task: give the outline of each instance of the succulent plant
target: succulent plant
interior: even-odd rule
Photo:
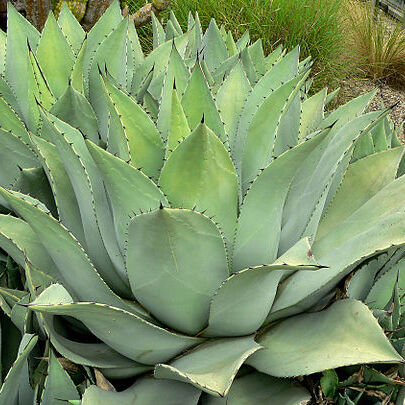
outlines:
[[[2,351],[3,378],[8,371],[0,392],[0,404],[81,402],[85,404],[264,404],[303,404],[311,398],[308,390],[287,379],[344,366],[368,363],[399,363],[403,361],[360,296],[336,301],[334,291],[348,275],[379,259],[386,266],[401,255],[405,239],[403,149],[388,118],[389,109],[366,113],[374,93],[366,94],[327,114],[323,108],[334,97],[325,90],[308,97],[310,60],[299,61],[299,48],[286,53],[281,47],[265,57],[260,41],[250,44],[248,33],[235,42],[230,33],[218,28],[213,19],[204,35],[197,16],[190,16],[188,29],[184,34],[172,13],[165,29],[153,18],[155,49],[147,56],[142,52],[134,26],[122,17],[116,1],[87,36],[65,5],[57,22],[51,13],[41,35],[10,6],[7,36],[1,37],[0,116],[0,204],[4,213],[0,217],[0,264],[5,276],[0,288],[2,342],[16,358],[13,367]],[[80,366],[83,379],[72,379],[68,372]]]
[[[53,10],[56,16],[59,16],[60,13],[64,4],[66,4],[72,12],[73,14],[79,22],[83,19],[86,10],[87,0],[57,0],[53,1]]]

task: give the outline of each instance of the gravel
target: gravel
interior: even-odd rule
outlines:
[[[392,87],[388,84],[367,79],[352,78],[346,80],[341,83],[341,89],[338,96],[337,101],[339,104],[343,104],[351,99],[367,92],[369,92],[378,87],[378,91],[375,98],[370,105],[370,111],[381,109],[381,100],[386,108],[395,105],[392,111],[391,118],[396,126],[399,126],[405,119],[405,89]],[[405,144],[405,131],[400,138]]]

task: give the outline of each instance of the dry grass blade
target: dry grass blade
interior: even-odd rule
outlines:
[[[347,0],[345,5],[346,9],[345,27],[347,34],[348,45],[347,50],[347,57],[354,62],[356,67],[367,77],[374,79],[385,79],[391,83],[401,85],[405,85],[405,30],[403,25],[399,22],[395,22],[386,16],[371,3],[366,3],[353,0]]]

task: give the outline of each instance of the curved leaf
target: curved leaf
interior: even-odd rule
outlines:
[[[88,71],[84,70],[85,78],[87,72],[89,79],[89,99],[97,117],[98,126],[101,138],[105,141],[107,139],[108,125],[108,97],[105,93],[103,83],[103,79],[100,74],[100,70],[110,73],[119,85],[126,89],[127,59],[127,46],[128,18],[124,18],[118,25],[104,40],[96,50],[89,66]]]
[[[38,158],[41,162],[46,174],[53,193],[58,212],[58,217],[62,223],[70,230],[84,248],[87,248],[85,241],[84,231],[77,200],[72,186],[70,180],[55,146],[42,138],[31,135],[31,139],[38,152]]]
[[[302,405],[307,403],[311,397],[309,393],[305,388],[285,379],[280,379],[256,372],[253,372],[234,381],[228,395],[222,399],[216,398],[210,395],[204,395],[201,405],[280,405]]]
[[[13,405],[17,404],[19,391],[19,387],[21,382],[21,373],[23,373],[23,369],[26,365],[26,360],[36,344],[39,337],[32,335],[24,335],[22,346],[20,346],[19,354],[17,358],[12,367],[7,375],[5,380],[0,390],[0,403]]]
[[[114,86],[106,79],[104,83],[109,96],[117,111],[121,118],[127,137],[133,165],[142,168],[142,171],[150,177],[157,178],[163,162],[164,152],[163,142],[155,125],[144,110],[128,95]]]
[[[72,49],[76,57],[79,52],[81,48],[86,36],[85,32],[76,18],[70,10],[67,3],[63,2],[61,11],[58,18],[58,24]]]
[[[235,377],[239,369],[247,358],[261,348],[254,340],[254,336],[245,336],[247,337],[232,338],[212,340],[201,345],[173,361],[170,365],[162,364],[156,365],[154,374],[156,378],[160,378],[171,379],[192,384],[194,386],[204,391],[217,396],[225,396],[228,392]]]
[[[199,213],[187,210],[171,209],[163,208],[153,212],[136,216],[129,224],[126,262],[128,275],[133,293],[140,303],[146,307],[155,317],[174,329],[194,335],[206,326],[208,319],[210,298],[223,280],[227,277],[228,273],[224,243],[219,231],[213,222]]]
[[[98,132],[97,119],[94,111],[90,104],[84,96],[76,90],[74,88],[70,82],[69,84],[64,92],[55,103],[50,110],[51,113],[72,126],[73,127],[79,129],[84,136],[94,142],[98,142],[99,138]]]
[[[312,255],[308,239],[303,239],[288,251],[273,264],[247,268],[232,275],[222,283],[212,298],[210,308],[209,325],[203,336],[243,336],[253,333],[258,330],[267,317],[274,300],[280,280],[295,271],[302,270],[315,270],[319,268]]]
[[[53,134],[53,138],[60,157],[74,189],[81,215],[89,255],[105,281],[114,289],[124,296],[129,297],[130,293],[127,283],[123,259],[115,235],[110,231],[113,227],[113,221],[103,182],[96,165],[89,152],[82,136],[76,129],[48,113],[43,112],[43,117]]]
[[[77,364],[99,368],[106,372],[105,370],[118,371],[123,372],[123,379],[126,371],[132,376],[136,375],[134,368],[143,372],[149,370],[150,367],[135,362],[123,356],[104,343],[83,343],[72,340],[63,335],[63,325],[61,328],[61,320],[52,315],[46,314],[40,314],[41,319],[45,330],[52,344],[59,353],[64,357]],[[25,269],[27,281],[32,297],[38,297],[46,288],[55,283],[54,279],[50,278],[34,267],[28,262],[26,262]],[[64,301],[63,295],[59,295],[59,302]],[[67,296],[67,301],[70,302],[71,298]]]
[[[291,182],[313,150],[321,147],[329,131],[324,131],[311,139],[288,151],[274,161],[256,178],[246,196],[239,216],[232,265],[234,272],[250,266],[255,266],[265,263],[272,263],[278,257],[279,243],[281,232],[281,220],[285,202]]]
[[[54,278],[58,276],[54,263],[37,236],[26,222],[18,218],[7,215],[0,215],[0,244],[2,249],[8,252],[21,267],[24,267],[26,258],[27,258],[37,267]]]
[[[182,98],[181,102],[191,130],[195,130],[204,115],[207,126],[224,142],[226,141],[224,127],[215,102],[212,97],[212,94],[210,90],[201,68],[200,62],[197,60],[191,75],[190,80]]]
[[[134,385],[124,391],[117,393],[105,391],[94,385],[89,387],[85,393],[82,401],[82,405],[92,405],[98,403],[106,405],[125,405],[136,402],[137,405],[197,405],[201,392],[190,385],[174,381],[157,380],[150,377],[144,377],[136,381]]]
[[[121,251],[124,252],[124,243],[127,239],[127,234],[130,217],[139,213],[158,208],[160,204],[168,204],[166,198],[156,185],[143,173],[127,163],[100,148],[91,142],[86,141],[88,148],[102,175],[111,203],[113,213],[116,236],[120,244]]]
[[[403,147],[401,147],[370,155],[350,165],[338,190],[330,205],[326,211],[320,223],[316,236],[316,240],[319,240],[328,233],[332,231],[334,227],[338,225],[350,216],[383,188],[395,179],[400,162],[404,153]]]
[[[128,309],[128,307],[119,297],[114,294],[104,282],[99,275],[82,248],[68,230],[45,212],[2,188],[0,188],[0,195],[4,197],[18,214],[25,219],[37,235],[56,264],[61,276],[72,291],[82,300],[90,299],[94,299],[99,302],[113,305],[119,308],[124,308]]]
[[[24,124],[21,120],[16,110],[16,106],[11,104],[6,94],[2,93],[0,99],[0,125],[2,130],[11,132],[22,142],[28,145],[30,141],[29,137],[28,132]]]
[[[92,302],[85,302],[73,303],[69,298],[66,290],[61,285],[55,284],[46,289],[30,306],[32,310],[47,314],[71,316],[85,324],[94,335],[118,352],[131,359],[149,365],[169,360],[183,351],[201,343],[203,339],[176,334],[155,325],[136,315],[124,310],[104,304],[100,304]],[[67,298],[61,299],[61,295]]]
[[[40,35],[38,31],[15,9],[11,4],[7,9],[7,35],[5,75],[18,100],[20,109],[25,122],[30,129],[36,131],[39,117],[34,97],[33,87],[35,86],[35,81],[28,53],[28,43],[31,49],[35,51],[37,47]]]
[[[238,202],[236,173],[230,157],[223,144],[203,122],[194,130],[170,156],[162,170],[159,182],[172,206],[190,208],[196,207],[199,211],[207,210],[207,215],[214,216],[215,221],[219,223],[223,231],[229,248],[235,231]]]
[[[14,184],[20,175],[21,169],[36,167],[38,166],[38,161],[35,155],[29,146],[18,138],[13,133],[0,129],[0,140],[1,144],[0,153],[0,185],[10,187]]]
[[[257,340],[265,348],[252,356],[247,362],[260,371],[278,377],[286,377],[304,375],[344,366],[368,363],[390,363],[403,362],[402,358],[390,344],[383,331],[369,309],[359,301],[349,299],[336,302],[324,311],[298,315],[282,321],[266,330]]]
[[[274,156],[275,149],[278,139],[280,124],[283,116],[289,106],[305,80],[307,76],[299,76],[284,84],[270,94],[260,106],[254,115],[247,131],[245,149],[241,164],[242,170],[242,193],[245,194],[250,182],[256,177],[260,170],[266,167]]]
[[[222,85],[221,86],[216,96],[216,102],[225,126],[225,130],[229,144],[234,144],[234,140],[240,115],[251,87],[242,66],[241,60],[232,69]]]
[[[64,369],[54,354],[53,350],[50,350],[48,372],[45,382],[43,394],[41,402],[42,405],[57,405],[65,404],[67,400],[76,400],[80,399],[79,395],[72,380],[69,375]]]
[[[47,20],[43,29],[36,53],[39,63],[52,91],[56,98],[59,98],[64,92],[68,84],[68,80],[75,61],[75,57],[71,48],[57,23],[53,13],[49,13]]]
[[[281,85],[293,79],[298,73],[299,47],[297,47],[278,61],[258,82],[252,89],[251,93],[247,97],[246,102],[241,114],[234,142],[230,144],[231,154],[238,171],[238,176],[242,179],[242,168],[241,163],[244,156],[245,150],[247,133],[253,118],[260,106],[264,101],[274,90],[278,89]]]
[[[221,35],[217,25],[214,19],[211,19],[208,28],[205,33],[202,43],[203,52],[202,53],[205,59],[210,70],[211,71],[215,70],[228,56],[228,51],[225,43]]]
[[[373,112],[361,116],[351,121],[342,127],[334,126],[331,130],[328,136],[328,142],[325,148],[319,149],[311,154],[311,158],[306,160],[300,171],[292,182],[286,202],[283,214],[283,226],[280,243],[280,251],[284,252],[301,238],[306,235],[305,232],[308,226],[316,209],[319,209],[318,202],[326,203],[322,198],[326,198],[326,193],[336,172],[339,163],[350,150],[353,143],[363,132],[366,132],[379,122],[383,117],[380,112]]]
[[[119,240],[121,249],[123,251],[126,236],[131,215],[158,208],[160,204],[168,204],[166,198],[153,181],[151,180],[139,170],[95,145],[95,144],[86,140],[87,146],[101,173],[111,201],[117,238]]]
[[[83,72],[84,88],[87,98],[89,94],[89,78],[90,68],[95,56],[95,54],[100,45],[100,38],[106,38],[119,24],[122,20],[122,16],[120,6],[118,1],[114,0],[111,5],[91,29],[87,36],[83,62]]]

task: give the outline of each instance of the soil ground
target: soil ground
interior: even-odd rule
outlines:
[[[338,95],[337,100],[339,105],[347,102],[353,98],[377,88],[378,90],[377,94],[370,107],[370,111],[381,109],[381,102],[383,102],[385,107],[395,106],[391,114],[391,118],[397,128],[405,119],[405,88],[394,87],[384,82],[361,78],[350,78],[341,82],[341,89]],[[401,141],[405,143],[405,132],[402,132]]]

